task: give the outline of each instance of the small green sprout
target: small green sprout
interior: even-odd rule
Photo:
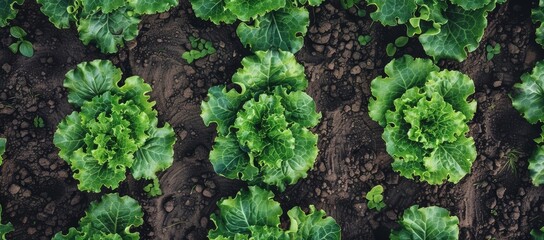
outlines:
[[[16,39],[17,39],[17,41],[9,46],[9,49],[16,55],[19,51],[23,56],[28,57],[32,57],[34,54],[34,50],[31,42],[24,39],[24,38],[27,34],[23,29],[17,26],[14,26],[10,28],[10,35]]]
[[[342,6],[344,9],[348,9],[352,7],[356,4],[360,2],[360,0],[340,0],[340,2]]]
[[[151,197],[155,197],[163,194],[160,188],[160,184],[158,178],[154,178],[152,183],[150,183],[144,187],[144,191]]]
[[[357,15],[360,17],[365,17],[367,14],[366,10],[362,9],[360,9],[357,11]]]
[[[395,43],[389,43],[386,47],[386,53],[389,57],[393,57],[395,54],[398,48],[404,47],[408,42],[409,40],[409,38],[405,36],[400,36],[393,42]]]
[[[43,128],[45,125],[43,118],[39,117],[41,116],[37,116],[33,119],[33,123],[34,127],[39,128]]]
[[[358,37],[358,41],[361,46],[366,46],[372,39],[373,38],[369,35],[359,35]]]
[[[212,42],[190,36],[189,38],[192,50],[183,53],[182,58],[186,60],[189,64],[193,62],[195,60],[199,59],[216,52],[216,50],[213,46]]]
[[[383,201],[383,194],[384,188],[380,185],[376,185],[378,186],[374,186],[366,195],[366,198],[368,201],[367,205],[369,209],[376,209],[378,212],[386,206],[384,202]]]
[[[395,45],[392,43],[388,43],[386,47],[386,52],[387,56],[391,57],[395,54],[397,49]]]
[[[404,47],[408,42],[409,38],[405,36],[400,36],[402,37],[398,37],[395,41],[395,46],[401,48],[399,47]]]
[[[487,51],[486,57],[488,61],[492,60],[494,56],[500,54],[501,48],[500,44],[495,44],[494,48],[492,45],[488,44],[486,47],[486,53]]]

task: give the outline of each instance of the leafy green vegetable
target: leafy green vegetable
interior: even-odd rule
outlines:
[[[7,142],[6,138],[0,138],[0,165],[1,165],[3,160],[2,155],[4,154],[6,147],[6,142]]]
[[[191,4],[196,16],[200,18],[212,21],[216,24],[220,24],[221,22],[232,23],[238,19],[242,21],[237,28],[237,34],[244,46],[249,46],[252,51],[265,51],[269,49],[276,49],[286,51],[297,52],[303,47],[303,39],[306,34],[309,23],[309,12],[302,5],[308,4],[312,6],[318,6],[324,0],[259,0],[190,0]]]
[[[215,223],[215,228],[210,230],[208,234],[209,239],[275,239],[340,239],[340,228],[331,217],[327,217],[324,211],[320,210],[316,210],[314,206],[310,206],[310,212],[307,214],[298,207],[293,208],[287,212],[291,223],[289,230],[284,230],[279,227],[280,223],[280,217],[283,212],[279,203],[273,200],[274,194],[271,192],[255,186],[250,186],[248,191],[239,191],[235,198],[221,199],[218,204],[219,210],[219,215],[211,214],[211,220]]]
[[[538,186],[544,183],[544,146],[539,146],[534,152],[532,156],[529,159],[529,165],[528,167],[529,171],[532,181],[533,185]]]
[[[384,202],[383,201],[383,194],[384,188],[380,185],[376,185],[367,193],[365,198],[368,200],[367,206],[368,204],[369,209],[375,209],[379,211],[385,207],[386,206]]]
[[[99,192],[103,186],[115,189],[125,177],[125,171],[129,168],[136,179],[142,179],[157,180],[155,173],[169,167],[173,161],[173,146],[175,139],[173,130],[167,122],[163,128],[157,128],[157,113],[152,108],[155,102],[149,102],[149,96],[146,95],[152,88],[136,75],[126,79],[123,87],[118,87],[122,72],[109,61],[100,60],[78,64],[77,68],[68,72],[64,84],[68,91],[68,101],[81,110],[73,112],[60,122],[54,137],[54,144],[60,149],[59,156],[69,163],[73,171],[75,179],[79,180],[79,188],[86,191]]]
[[[540,45],[544,47],[544,0],[540,0],[539,3],[538,7],[532,9],[531,14],[532,19],[533,23],[538,24],[538,26],[535,33],[536,37],[536,42],[540,44]]]
[[[108,194],[102,197],[101,201],[97,202],[92,202],[90,207],[85,216],[80,220],[78,228],[70,228],[68,233],[64,235],[60,232],[53,237],[53,240],[65,240],[88,239],[139,239],[139,232],[131,232],[131,228],[139,226],[143,224],[143,212],[137,201],[127,196],[120,197],[116,192],[112,194]]]
[[[138,26],[142,14],[152,14],[166,11],[178,4],[178,0],[120,0],[106,1],[102,0],[98,1],[92,0],[36,0],[42,5],[41,10],[57,28],[69,28],[71,21],[75,22],[82,41],[86,45],[93,41],[104,53],[114,53],[118,51],[118,47],[123,46],[125,41],[134,40],[138,33]]]
[[[439,1],[433,0],[369,0],[368,4],[376,7],[376,11],[370,14],[371,18],[376,21],[380,21],[384,25],[389,26],[406,25],[408,36],[419,35],[419,39],[426,53],[431,56],[436,60],[443,59],[453,59],[461,61],[467,58],[467,52],[472,52],[477,48],[487,25],[486,15],[494,9],[497,3],[501,3],[504,1],[490,0],[464,1],[460,0]]]
[[[544,122],[544,61],[541,61],[536,64],[531,73],[526,73],[521,76],[522,82],[514,85],[514,90],[512,96],[512,104],[518,111],[522,113],[523,117],[531,123]]]
[[[390,240],[411,239],[415,239],[419,240],[430,239],[457,240],[459,233],[459,229],[458,225],[459,221],[456,216],[450,216],[448,210],[440,207],[433,206],[421,208],[417,205],[414,205],[404,211],[402,218],[399,222],[401,226],[399,230],[393,230],[390,235]]]
[[[287,51],[296,52],[302,48],[309,23],[309,13],[305,8],[299,7],[286,7],[267,14],[261,17],[257,17],[252,25],[242,22],[237,29],[237,34],[244,45],[249,45],[252,51],[264,51],[270,49],[279,49]]]
[[[372,96],[369,105],[369,113],[372,119],[376,121],[385,128],[382,136],[386,143],[386,149],[393,158],[393,169],[409,179],[418,176],[420,180],[433,184],[439,184],[446,180],[456,183],[469,172],[472,164],[476,157],[476,151],[473,139],[465,136],[470,131],[466,123],[472,119],[476,109],[476,101],[468,102],[467,99],[475,90],[472,80],[467,76],[459,72],[446,70],[438,72],[438,68],[429,60],[415,59],[410,56],[406,55],[402,58],[393,60],[384,68],[388,77],[378,77],[372,81],[371,86]]]
[[[315,104],[312,98],[302,91],[306,88],[307,84],[302,66],[296,62],[294,55],[288,52],[267,51],[269,52],[257,52],[255,56],[247,57],[242,60],[243,68],[238,70],[233,77],[233,82],[239,85],[243,91],[239,92],[234,89],[227,91],[226,86],[216,86],[209,89],[208,100],[202,103],[202,117],[206,125],[216,122],[218,133],[213,149],[210,153],[210,159],[216,172],[226,177],[277,186],[280,190],[284,190],[286,185],[294,183],[307,175],[307,171],[312,167],[317,155],[317,136],[307,129],[317,125],[321,116],[316,110]]]
[[[7,224],[2,224],[1,221],[0,222],[0,239],[5,240],[7,240],[6,239],[5,235],[10,232],[14,230],[13,226],[12,224],[8,222]],[[2,143],[1,142],[2,138],[0,138],[0,164],[1,164],[2,146],[1,148]],[[2,207],[0,205],[0,220],[1,220]],[[5,138],[4,140],[4,145],[5,143]]]
[[[531,230],[530,234],[533,238],[535,240],[544,240],[544,227],[539,228],[541,229],[535,229]]]
[[[9,21],[15,18],[19,10],[15,8],[15,4],[22,5],[24,2],[24,0],[0,0],[0,27],[4,27],[7,26]]]

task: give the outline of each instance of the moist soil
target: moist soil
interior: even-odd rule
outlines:
[[[467,74],[475,81],[476,92],[473,96],[478,105],[475,117],[469,124],[479,154],[470,173],[457,184],[430,185],[400,177],[390,166],[392,160],[385,150],[381,127],[369,118],[367,111],[371,80],[383,74],[383,67],[392,59],[385,54],[386,44],[405,34],[404,27],[386,28],[366,17],[357,17],[357,8],[343,10],[338,1],[332,0],[310,10],[311,21],[304,48],[295,55],[304,66],[310,84],[307,91],[316,101],[318,110],[323,114],[322,121],[314,130],[319,136],[319,155],[307,178],[275,195],[285,209],[312,204],[333,216],[342,227],[342,239],[386,239],[404,210],[415,203],[421,206],[437,205],[446,208],[460,219],[460,239],[530,239],[529,231],[544,225],[544,190],[531,185],[526,161],[536,146],[532,140],[539,134],[540,128],[527,123],[512,106],[508,95],[514,84],[544,56],[541,48],[534,40],[535,27],[530,21],[530,8],[536,6],[536,1],[511,1],[498,7],[488,17],[488,26],[478,49],[470,54],[465,62],[439,61],[441,69],[455,69]],[[210,86],[229,83],[242,58],[251,54],[238,40],[233,25],[216,25],[196,18],[187,0],[182,0],[179,6],[166,13],[143,17],[138,37],[115,55],[103,55],[95,47],[82,44],[75,29],[57,30],[40,11],[36,2],[27,1],[11,25],[24,27],[36,50],[32,59],[13,54],[7,48],[15,40],[9,36],[8,28],[0,29],[0,135],[7,138],[8,142],[0,177],[0,203],[3,207],[2,222],[10,221],[16,227],[7,239],[49,239],[57,232],[76,226],[91,202],[103,195],[78,191],[69,167],[58,155],[58,149],[51,143],[57,124],[73,110],[67,99],[67,92],[62,86],[64,75],[82,61],[109,59],[122,69],[125,77],[139,75],[152,85],[151,97],[155,102],[161,124],[168,121],[174,128],[177,136],[173,166],[159,175],[163,196],[149,199],[142,189],[148,183],[128,177],[118,190],[121,194],[135,197],[145,210],[145,224],[137,229],[144,239],[205,239],[207,231],[214,225],[209,218],[220,198],[233,195],[246,185],[241,182],[226,179],[215,174],[208,158],[215,134],[215,127],[205,127],[200,117],[200,106]],[[182,53],[190,49],[189,35],[212,41],[218,52],[189,64],[181,58]],[[378,183],[384,186],[386,208],[379,212],[366,208],[365,193]],[[399,49],[395,56],[406,54],[421,57],[425,55],[417,39],[411,39],[406,47]],[[486,60],[485,46],[489,44],[501,44],[501,52],[490,61]],[[364,47],[357,42],[358,35],[371,35],[372,41]],[[37,117],[43,118],[45,127],[35,127],[32,120]],[[359,8],[374,11],[360,3]]]

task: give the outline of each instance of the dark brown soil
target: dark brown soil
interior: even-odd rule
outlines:
[[[309,90],[324,118],[315,130],[319,135],[319,156],[308,177],[275,197],[285,207],[315,205],[334,217],[341,226],[343,239],[386,239],[405,208],[415,204],[423,206],[436,205],[447,208],[460,219],[461,239],[529,239],[529,231],[544,225],[544,190],[531,185],[527,169],[527,158],[535,147],[533,140],[541,129],[527,123],[512,106],[508,94],[523,72],[528,71],[544,56],[541,47],[534,42],[534,26],[530,20],[530,9],[536,2],[512,1],[499,7],[488,16],[489,24],[479,49],[472,53],[465,62],[439,61],[439,67],[463,71],[475,81],[478,110],[470,126],[479,154],[470,173],[460,183],[434,186],[405,179],[393,171],[381,136],[383,129],[367,115],[367,106],[370,95],[370,81],[383,73],[383,67],[391,60],[385,53],[385,45],[405,33],[403,28],[385,28],[368,17],[357,17],[355,8],[345,10],[334,0],[310,10],[312,22],[303,48],[296,56],[304,65],[310,84]],[[245,184],[217,176],[207,158],[215,135],[214,127],[205,127],[200,117],[200,105],[210,86],[229,82],[244,56],[251,54],[238,42],[234,26],[216,26],[195,17],[187,0],[183,0],[178,7],[165,14],[148,16],[143,19],[139,37],[116,55],[103,55],[95,48],[81,43],[75,30],[57,30],[39,10],[39,6],[32,1],[27,1],[16,19],[10,24],[24,27],[36,49],[35,57],[28,58],[12,54],[7,48],[12,41],[7,28],[0,29],[0,135],[9,139],[0,176],[0,203],[4,209],[2,220],[12,222],[16,230],[8,235],[8,239],[50,239],[55,233],[76,225],[91,201],[98,199],[102,195],[79,192],[67,164],[57,156],[58,151],[51,141],[59,121],[72,111],[62,84],[65,73],[79,63],[99,58],[111,60],[124,71],[125,77],[138,74],[153,86],[152,98],[156,101],[160,121],[171,123],[177,134],[174,165],[159,176],[164,195],[149,200],[142,190],[145,183],[128,178],[118,191],[139,200],[145,211],[145,224],[138,229],[144,239],[204,239],[209,228],[213,226],[208,216],[216,209],[215,202],[222,197],[235,194]],[[188,38],[191,34],[212,41],[218,52],[188,65],[180,55],[189,48]],[[386,208],[379,212],[367,209],[364,194],[377,183],[384,186]],[[396,56],[407,53],[420,57],[425,56],[417,40],[413,39]],[[485,59],[485,44],[501,44],[502,52],[491,61]],[[367,46],[360,46],[356,39],[360,35],[372,35],[372,40]],[[45,120],[45,128],[34,127],[32,121],[37,115]]]

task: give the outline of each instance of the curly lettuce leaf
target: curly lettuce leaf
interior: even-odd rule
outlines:
[[[124,167],[117,168],[113,168],[106,164],[101,164],[91,156],[87,154],[86,155],[81,148],[73,152],[70,162],[74,179],[79,180],[78,187],[79,190],[99,193],[104,185],[106,188],[115,189],[119,186],[120,182],[126,178],[125,169]]]
[[[539,3],[538,7],[535,8],[531,10],[531,16],[533,23],[538,23],[535,34],[536,36],[536,42],[540,44],[540,45],[544,47],[544,1],[540,0]]]
[[[321,118],[321,113],[317,113],[315,101],[306,93],[301,91],[297,91],[289,93],[286,92],[284,88],[280,88],[285,91],[276,91],[276,95],[282,96],[281,102],[285,109],[286,118],[288,122],[295,122],[303,127],[309,128],[314,127],[318,124]]]
[[[0,0],[0,27],[5,27],[8,25],[9,21],[15,18],[19,10],[15,8],[15,4],[22,5],[24,2],[24,0]]]
[[[539,121],[544,121],[544,61],[541,61],[536,64],[531,73],[524,73],[521,77],[522,82],[514,85],[514,91],[511,96],[512,100],[512,104],[523,116],[527,121],[533,124]]]
[[[202,19],[211,21],[217,25],[223,22],[229,24],[233,23],[237,20],[237,16],[235,15],[227,8],[224,0],[190,0],[191,4],[196,16]]]
[[[404,211],[402,218],[399,222],[401,226],[399,230],[392,230],[390,237],[391,240],[411,239],[417,240],[434,239],[441,239],[454,240],[458,239],[459,233],[459,219],[455,216],[450,216],[448,210],[440,207],[433,206],[421,208],[417,205],[414,205]]]
[[[532,155],[529,159],[529,165],[528,167],[530,175],[533,185],[538,186],[544,183],[544,146],[539,146]]]
[[[466,10],[474,10],[478,9],[483,8],[490,3],[491,3],[492,0],[474,0],[470,1],[462,0],[450,0],[451,3],[455,4],[460,7]]]
[[[93,41],[97,46],[103,53],[114,53],[118,51],[118,46],[124,46],[124,41],[129,41],[134,39],[138,34],[138,25],[140,21],[139,18],[128,13],[128,9],[124,7],[112,12],[113,13],[106,14],[98,12],[87,17],[79,20],[78,29],[81,41],[86,45]]]
[[[3,160],[2,155],[4,154],[6,146],[6,138],[0,138],[0,165],[1,165]]]
[[[255,240],[289,240],[291,239],[287,233],[282,229],[278,227],[260,226],[250,226],[251,235],[250,239]],[[239,236],[242,238],[248,236]]]
[[[6,239],[5,235],[10,232],[14,230],[13,226],[12,224],[8,222],[9,223],[3,224],[1,222],[1,218],[2,208],[0,205],[0,239],[5,240],[7,240]],[[0,154],[1,156],[1,152]]]
[[[209,158],[214,168],[215,172],[228,178],[234,179],[251,180],[255,178],[259,172],[259,170],[255,165],[252,159],[244,149],[243,150],[234,134],[230,134],[224,137],[220,136],[216,137],[213,147],[209,155]]]
[[[306,177],[308,172],[313,166],[318,153],[317,144],[317,136],[308,130],[297,126],[292,128],[292,133],[295,140],[294,147],[294,151],[296,154],[288,158],[283,158],[280,167],[263,166],[263,181],[268,184],[278,187],[280,191],[285,190],[285,185],[291,185],[297,182],[298,180]]]
[[[220,200],[217,205],[220,211],[220,215],[212,214],[210,218],[215,223],[215,228],[210,230],[207,237],[211,239],[216,239],[220,236],[227,238],[234,238],[237,234],[250,235],[251,233],[250,226],[259,226],[278,227],[280,223],[279,217],[283,214],[279,203],[273,200],[274,194],[271,192],[255,186],[250,186],[248,190],[238,192],[235,198],[229,198]]]
[[[392,110],[394,106],[393,104],[394,100],[400,97],[407,90],[413,87],[419,86],[420,87],[424,85],[427,77],[430,72],[438,70],[438,67],[433,64],[431,60],[426,59],[414,58],[408,55],[406,55],[398,59],[393,60],[385,66],[385,72],[388,77],[378,77],[371,82],[371,91],[373,96],[369,101],[369,114],[371,118],[382,126],[385,126],[386,122],[385,115],[388,110]]]
[[[306,79],[303,66],[299,63],[291,52],[281,51],[257,51],[254,56],[245,57],[241,62],[243,67],[236,72],[231,81],[245,87],[249,91],[255,92],[264,91],[270,91],[274,90],[276,86],[281,86],[291,91],[304,90],[307,88],[308,83]]]
[[[73,112],[60,122],[54,135],[53,143],[60,149],[59,156],[63,159],[69,164],[71,164],[71,160],[74,152],[84,146],[84,140],[86,133],[85,127],[81,124],[82,122],[79,112]]]
[[[48,18],[50,22],[54,24],[57,28],[61,29],[65,29],[70,27],[70,23],[71,17],[70,13],[68,12],[68,8],[74,4],[74,0],[37,0],[38,3],[41,4],[41,10]]]
[[[178,5],[179,1],[177,0],[125,0],[127,1],[129,6],[133,9],[134,13],[139,14],[153,14],[167,11],[172,8]]]
[[[137,201],[127,196],[120,197],[117,193],[105,194],[99,202],[92,202],[85,216],[80,221],[78,228],[70,228],[68,234],[64,235],[59,232],[53,238],[53,240],[65,240],[88,239],[130,239],[135,240],[140,239],[138,232],[132,232],[131,228],[143,225],[143,212]]]
[[[535,229],[531,230],[530,234],[533,238],[535,240],[543,240],[544,238],[544,227],[539,228],[541,229]]]
[[[333,218],[326,216],[326,213],[322,210],[317,210],[313,205],[309,205],[310,210],[307,215],[300,207],[295,207],[288,211],[288,216],[289,216],[291,225],[288,231],[292,239],[312,239],[333,240],[340,239],[341,235],[341,230],[339,226]]]
[[[406,25],[407,29],[407,35],[411,37],[417,34],[425,33],[430,34],[436,34],[441,30],[441,26],[449,20],[444,15],[444,13],[448,7],[447,1],[433,0],[416,0],[416,2],[419,6],[418,13],[411,17]]]
[[[252,25],[244,22],[238,26],[236,32],[244,46],[249,46],[252,51],[262,51],[270,49],[278,49],[295,53],[302,48],[309,23],[309,13],[305,8],[291,7],[286,7],[281,9],[256,18]]]
[[[423,33],[419,36],[419,40],[423,46],[425,52],[436,60],[445,59],[454,59],[458,61],[462,61],[467,58],[467,52],[471,52],[477,49],[482,38],[487,24],[486,18],[488,10],[484,8],[473,10],[465,10],[460,7],[450,6],[444,14],[448,20],[445,24],[441,26],[440,31],[436,33],[432,32],[428,33]]]
[[[376,6],[376,11],[370,14],[371,18],[375,21],[380,21],[383,25],[390,26],[395,26],[401,24],[407,23],[410,18],[414,15],[418,7],[415,0],[367,0],[368,4]]]
[[[114,92],[118,91],[118,84],[121,79],[122,74],[121,70],[114,66],[110,61],[104,60],[96,60],[89,62],[85,62],[78,64],[76,68],[70,71],[66,74],[63,86],[68,89],[68,100],[71,104],[75,104],[76,106],[81,107],[85,101],[90,101],[95,97],[109,91]]]
[[[172,165],[173,161],[173,155],[174,153],[173,146],[175,142],[175,134],[173,128],[167,123],[161,128],[157,128],[157,121],[155,118],[151,123],[148,132],[149,136],[143,145],[136,151],[134,163],[131,168],[131,172],[135,179],[139,179],[143,178],[148,179],[157,179],[156,173],[166,169]]]
[[[223,136],[228,134],[230,128],[234,123],[237,113],[242,107],[245,101],[252,96],[249,96],[249,92],[244,89],[241,94],[234,89],[229,90],[228,92],[226,87],[218,86],[213,86],[208,91],[208,100],[201,103],[201,117],[207,127],[212,123],[217,123],[217,131]]]
[[[432,153],[427,157],[424,158],[424,164],[429,174],[425,173],[421,174],[421,180],[426,181],[431,184],[441,184],[445,178],[450,182],[454,183],[458,183],[465,175],[469,173],[473,162],[476,158],[477,154],[473,138],[459,137],[456,142],[448,142],[436,147]]]
[[[286,4],[286,0],[224,0],[227,9],[228,9],[242,21],[248,21],[264,15],[269,12],[283,8]]]
[[[436,92],[442,96],[446,102],[452,105],[453,109],[464,114],[465,119],[472,119],[476,111],[476,101],[472,101],[468,102],[466,99],[471,95],[475,93],[475,87],[473,81],[466,75],[457,71],[444,70],[439,72],[431,72],[428,77],[428,81],[425,85],[426,91],[429,94]]]

